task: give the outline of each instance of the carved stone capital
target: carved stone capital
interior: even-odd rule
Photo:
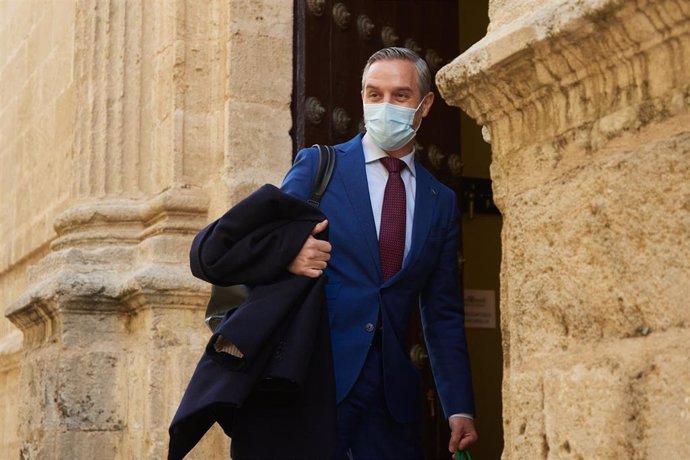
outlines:
[[[201,306],[206,301],[208,288],[206,284],[192,277],[188,270],[187,253],[192,237],[206,222],[207,199],[199,189],[178,185],[146,201],[124,200],[80,204],[62,213],[54,223],[58,236],[51,246],[52,251],[29,271],[30,287],[6,310],[6,315],[25,335],[25,344],[40,343],[60,332],[60,316],[69,312],[84,314],[120,313],[129,314],[144,306],[188,308]]]
[[[650,2],[615,0],[593,2],[561,1],[542,2],[542,6],[512,22],[491,30],[484,38],[438,72],[436,79],[440,92],[449,104],[459,106],[480,124],[490,127],[494,153],[505,153],[556,138],[555,150],[575,142],[579,148],[591,150],[625,130],[636,129],[649,122],[658,121],[688,109],[690,81],[675,81],[662,70],[673,62],[675,75],[690,75],[690,9],[673,0]]]
[[[191,233],[199,229],[199,225],[205,221],[207,199],[199,189],[190,187],[184,184],[177,184],[147,201],[119,199],[84,202],[66,210],[55,219],[54,227],[58,236],[51,244],[51,249],[58,250],[64,247],[81,247],[113,243],[122,244],[136,244],[153,235],[164,233]]]

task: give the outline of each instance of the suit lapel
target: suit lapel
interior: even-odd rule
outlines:
[[[431,176],[415,158],[416,182],[415,205],[410,251],[403,261],[403,266],[401,270],[384,283],[385,286],[392,284],[407,270],[414,266],[414,263],[421,253],[428,234],[432,224],[432,218],[438,199],[438,191],[433,185]]]
[[[364,157],[360,134],[351,141],[343,145],[343,155],[338,158],[339,166],[346,176],[339,174],[338,176],[353,208],[366,244],[379,277],[381,277],[381,268],[379,250],[379,246],[369,193]]]

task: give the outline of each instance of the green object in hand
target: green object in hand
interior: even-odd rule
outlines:
[[[465,449],[466,450],[458,450],[456,451],[456,455],[454,460],[472,460],[469,450]]]

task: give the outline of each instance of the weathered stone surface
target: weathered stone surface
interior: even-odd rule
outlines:
[[[437,82],[445,98],[463,109],[483,126],[492,145],[491,171],[495,199],[503,214],[501,286],[501,318],[504,343],[504,394],[505,458],[690,458],[688,403],[690,376],[687,348],[690,332],[690,181],[690,3],[683,1],[494,1],[490,4],[491,25],[487,36],[438,73]]]
[[[690,424],[687,417],[690,376],[687,371],[690,364],[684,345],[688,339],[686,331],[676,330],[668,333],[634,338],[595,345],[581,345],[576,351],[536,355],[516,372],[512,370],[506,380],[506,401],[510,409],[506,414],[506,435],[510,443],[504,456],[542,458],[681,458],[687,447]]]
[[[0,444],[5,452],[19,452],[20,440],[16,429],[18,408],[18,401],[17,396],[20,392],[19,387],[19,364],[21,356],[22,338],[19,330],[1,337],[0,342],[0,428]]]
[[[292,68],[292,3],[276,0],[227,2],[84,0],[52,2],[9,0],[0,2],[0,176],[0,235],[0,306],[9,320],[0,317],[0,457],[29,459],[100,458],[166,458],[167,428],[209,335],[201,314],[210,288],[189,274],[187,250],[196,231],[260,184],[279,181],[291,160],[290,107]],[[188,458],[220,458],[228,455],[228,441],[221,431],[213,428]],[[256,79],[257,71],[280,78]],[[269,127],[258,130],[257,117]]]
[[[605,153],[585,166],[570,171],[558,179],[508,197],[507,203],[504,244],[515,249],[504,260],[504,268],[511,276],[504,276],[504,287],[509,288],[514,308],[512,328],[516,342],[511,348],[511,361],[517,364],[533,353],[558,351],[577,344],[637,336],[646,331],[658,332],[690,324],[690,312],[685,305],[689,294],[690,250],[687,240],[690,223],[687,200],[690,196],[690,131],[655,140],[633,136],[610,147],[616,152]],[[655,136],[665,131],[660,127],[650,128]]]

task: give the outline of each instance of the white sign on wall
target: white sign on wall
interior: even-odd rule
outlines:
[[[496,314],[495,291],[491,290],[480,290],[466,289],[464,293],[465,311],[465,327],[472,328],[496,328]]]

